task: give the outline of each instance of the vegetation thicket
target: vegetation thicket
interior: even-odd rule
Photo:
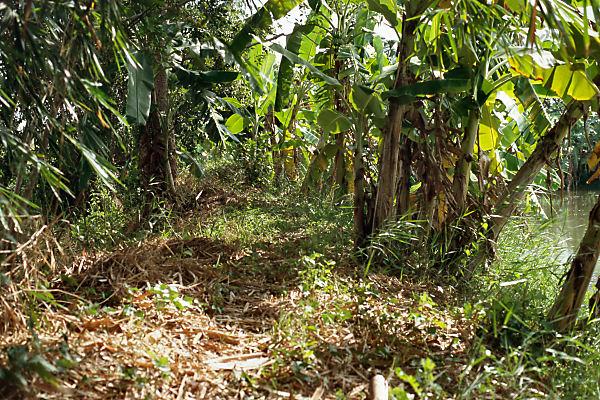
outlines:
[[[600,0],[235,0],[0,1],[0,398],[375,398],[368,385],[389,383],[389,396],[396,399],[487,398],[600,398],[598,325],[600,282],[589,292],[600,250],[600,199],[589,212],[589,222],[576,253],[565,262],[561,245],[552,234],[542,203],[591,184],[600,177],[600,142],[596,144],[600,98]]]

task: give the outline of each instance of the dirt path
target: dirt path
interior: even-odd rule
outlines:
[[[409,373],[418,373],[426,359],[433,359],[443,387],[455,387],[474,332],[463,314],[445,306],[449,296],[443,290],[416,285],[388,276],[371,274],[364,279],[345,253],[330,258],[319,255],[307,256],[307,245],[312,239],[299,232],[292,232],[246,246],[229,245],[224,242],[201,237],[190,239],[154,239],[108,254],[82,254],[54,280],[50,289],[56,306],[48,306],[46,312],[39,316],[38,346],[57,369],[52,373],[58,378],[53,386],[35,377],[30,387],[30,397],[54,399],[256,399],[260,398],[355,399],[365,398],[369,375],[378,372],[390,377],[393,385],[405,385],[393,373],[396,366]],[[24,336],[4,337],[1,348],[23,343]]]

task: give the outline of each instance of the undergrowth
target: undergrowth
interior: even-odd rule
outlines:
[[[556,295],[569,261],[564,259],[564,244],[556,243],[556,233],[551,231],[549,224],[536,218],[516,218],[505,230],[498,245],[498,258],[489,270],[477,277],[473,284],[472,300],[485,316],[480,323],[477,342],[461,390],[465,398],[497,397],[583,399],[600,398],[600,386],[598,364],[600,357],[600,343],[597,323],[584,317],[575,332],[565,335],[556,333],[547,321],[546,315]]]
[[[506,229],[498,246],[498,258],[487,270],[460,284],[461,274],[449,279],[422,258],[440,252],[418,242],[419,222],[403,220],[375,238],[366,253],[358,254],[352,247],[352,209],[330,193],[306,194],[293,184],[275,188],[249,184],[247,177],[230,163],[209,165],[201,182],[184,173],[175,204],[151,203],[152,214],[142,221],[136,220],[146,206],[137,194],[94,191],[89,198],[89,213],[72,220],[65,237],[65,226],[54,227],[64,249],[49,238],[26,249],[20,259],[30,264],[54,259],[31,286],[9,292],[23,303],[9,303],[31,312],[12,316],[21,322],[21,336],[3,336],[0,377],[26,389],[24,395],[51,398],[87,398],[104,381],[102,396],[121,398],[169,398],[183,388],[203,387],[207,397],[243,395],[256,398],[301,396],[310,397],[322,390],[322,398],[343,399],[366,398],[369,377],[377,373],[385,375],[394,399],[571,398],[600,398],[600,341],[597,322],[584,320],[573,335],[556,335],[544,321],[565,266],[545,225],[531,218],[515,219]],[[269,360],[250,370],[211,370],[204,361],[212,356],[260,354]],[[421,249],[417,256],[404,256],[412,245]],[[6,287],[13,287],[8,275],[3,275]],[[128,336],[127,348],[117,340]],[[101,371],[99,365],[116,365]]]

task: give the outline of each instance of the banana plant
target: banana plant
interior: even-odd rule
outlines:
[[[259,70],[245,59],[244,53],[255,37],[271,27],[274,21],[281,18],[298,5],[300,1],[270,0],[249,19],[231,40],[221,35],[205,35],[203,42],[198,40],[198,29],[181,22],[195,15],[195,3],[182,8],[166,0],[162,0],[149,5],[141,4],[141,11],[132,6],[135,15],[140,15],[136,22],[139,53],[128,63],[129,81],[127,115],[141,130],[139,137],[140,170],[146,186],[152,181],[167,183],[159,188],[168,188],[170,193],[175,193],[176,163],[176,146],[171,127],[176,111],[169,104],[169,76],[176,77],[177,84],[186,91],[191,100],[203,105],[208,118],[214,125],[222,138],[236,139],[223,121],[218,109],[222,99],[213,92],[213,86],[231,82],[239,78],[236,71],[218,69],[208,70],[204,69],[207,57],[219,56],[228,63],[237,67],[241,74],[247,78],[255,92],[261,93],[264,86]],[[152,7],[153,12],[147,12],[147,7]]]

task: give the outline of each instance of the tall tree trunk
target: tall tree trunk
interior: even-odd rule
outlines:
[[[564,331],[572,328],[576,321],[577,316],[590,283],[600,252],[600,195],[596,204],[590,212],[588,226],[585,235],[581,241],[577,255],[573,260],[561,290],[556,300],[549,313],[548,318],[553,323],[557,330]]]
[[[395,217],[394,199],[398,190],[399,178],[403,183],[407,182],[410,176],[410,159],[405,157],[400,162],[400,144],[402,133],[402,124],[408,107],[400,104],[395,100],[391,98],[382,148],[381,150],[379,175],[372,230],[374,232],[382,227],[385,222]],[[399,63],[394,88],[397,89],[406,85],[409,79],[409,58],[413,52],[415,35],[419,14],[405,14],[403,19],[402,34],[398,49],[398,57]],[[408,154],[408,143],[403,142],[403,156]],[[407,204],[398,206],[399,212],[405,212]],[[404,137],[405,141],[410,139]]]
[[[571,128],[582,116],[585,108],[584,103],[577,101],[572,101],[555,125],[547,132],[537,145],[534,151],[507,186],[503,193],[496,202],[493,213],[490,239],[495,242],[509,218],[514,212],[525,191],[525,187],[530,184],[550,158],[560,147],[563,141]]]
[[[372,231],[374,232],[381,228],[385,222],[393,217],[393,211],[394,196],[396,192],[397,179],[399,156],[399,148],[403,117],[405,112],[404,107],[396,103],[391,101],[387,125],[382,148],[378,183],[374,214],[373,226]]]
[[[403,135],[400,140],[398,169],[397,180],[397,195],[396,193],[397,200],[396,215],[402,215],[408,212],[410,207],[410,175],[412,160],[412,148],[411,141],[408,136]]]
[[[337,193],[341,196],[346,195],[348,188],[348,183],[346,174],[347,172],[347,166],[345,152],[346,132],[341,132],[336,135],[336,154],[334,160],[334,168],[333,179]],[[343,94],[335,90],[334,95],[334,106],[337,111],[343,114],[347,113],[342,101],[341,97]],[[343,62],[337,58],[337,49],[334,53],[333,57],[335,57],[335,64],[334,77],[339,80],[339,75],[343,67]],[[343,82],[344,86],[346,86],[347,82]]]
[[[477,106],[470,111],[467,123],[465,127],[464,137],[462,141],[461,154],[456,166],[453,181],[453,193],[456,204],[455,214],[459,217],[465,210],[465,205],[467,197],[475,142],[479,131],[479,126],[481,115],[481,111]]]
[[[174,146],[174,139],[168,126],[168,115],[169,111],[167,71],[160,66],[155,78],[155,86],[152,95],[152,105],[150,114],[146,124],[142,129],[139,142],[139,164],[143,185],[160,194],[168,190],[173,195],[175,190],[176,164]]]
[[[535,177],[550,158],[559,148],[571,128],[581,117],[586,107],[582,102],[574,101],[569,104],[559,120],[540,140],[532,154],[514,176],[493,206],[490,226],[486,234],[485,242],[481,244],[480,250],[470,261],[467,270],[472,274],[494,256],[496,243],[502,230],[516,209],[525,192],[525,188],[532,183]]]
[[[354,172],[354,223],[355,245],[358,248],[362,248],[366,241],[368,234],[367,229],[366,208],[365,185],[365,172],[363,160],[364,145],[363,140],[364,128],[365,124],[363,116],[358,116],[358,122],[355,131]]]

